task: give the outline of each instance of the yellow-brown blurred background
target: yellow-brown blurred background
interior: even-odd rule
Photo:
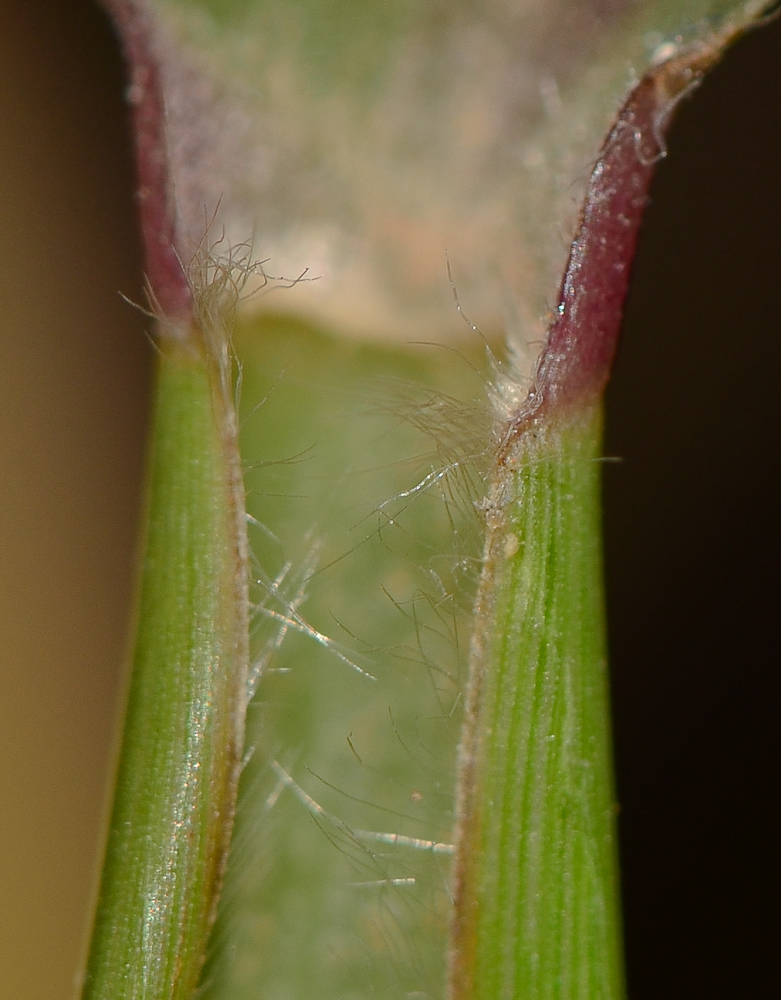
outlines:
[[[89,2],[4,2],[0,5],[0,529],[0,996],[5,1000],[60,1000],[71,997],[92,886],[118,677],[125,639],[143,439],[150,347],[144,338],[144,319],[120,299],[118,290],[139,299],[140,269],[131,199],[132,171],[122,97],[122,77],[112,37],[100,11]]]
[[[762,863],[746,872],[729,818],[746,814],[757,836],[747,839],[752,863],[770,851],[763,803],[774,793],[756,772],[771,771],[773,743],[760,711],[777,693],[778,644],[756,632],[777,619],[778,575],[768,573],[779,536],[767,537],[777,505],[778,386],[781,134],[781,31],[778,26],[747,41],[688,113],[662,175],[610,408],[609,451],[625,456],[625,465],[608,473],[608,546],[624,824],[630,970],[633,997],[772,996],[771,934],[763,920]],[[118,57],[105,19],[89,0],[0,0],[0,708],[0,1000],[63,1000],[72,996],[94,875],[119,673],[125,644],[151,350],[144,336],[145,320],[119,298],[118,291],[140,300],[140,262],[131,203],[132,177]],[[709,561],[720,546],[734,562],[756,522],[766,534],[754,542],[763,569],[726,568],[718,621],[754,614],[749,624],[728,633],[696,623],[689,596],[697,590],[712,607],[715,597],[680,571],[681,551],[714,581]],[[711,382],[668,378],[701,367],[703,345],[721,324],[721,366]],[[712,433],[680,423],[688,412],[745,413],[746,399],[773,399]],[[709,475],[711,484],[683,523],[677,497]],[[688,630],[710,635],[720,651],[690,649]],[[760,334],[763,354],[749,373],[742,364]],[[682,614],[665,643],[655,642],[676,607]],[[721,701],[700,712],[715,675]],[[750,747],[744,758],[718,756],[720,746]],[[686,550],[699,522],[710,524],[710,535]],[[690,340],[700,315],[706,340]],[[733,673],[713,665],[724,650]],[[697,464],[704,452],[714,457],[708,473]],[[727,723],[736,714],[744,727],[742,738]],[[703,857],[701,881],[685,881]],[[753,470],[761,477],[753,492],[745,485]],[[699,741],[693,758],[685,746],[692,734]],[[671,509],[667,522],[647,514]],[[665,552],[654,578],[654,552]]]

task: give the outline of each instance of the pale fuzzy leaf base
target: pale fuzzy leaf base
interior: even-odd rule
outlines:
[[[449,254],[464,304],[484,331],[508,331],[521,370],[528,370],[543,334],[592,161],[621,100],[652,63],[728,25],[743,23],[767,4],[724,0],[656,0],[638,5],[622,0],[532,0],[479,4],[466,0],[446,5],[284,2],[257,0],[250,2],[152,0],[160,27],[156,43],[163,68],[172,172],[187,240],[199,242],[208,223],[211,237],[232,245],[251,240],[273,273],[293,278],[304,270],[322,276],[315,286],[296,289],[280,307],[344,333],[373,338],[445,337],[463,341],[465,329],[453,312],[443,264]]]

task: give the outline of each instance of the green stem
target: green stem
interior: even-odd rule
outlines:
[[[615,1000],[623,995],[615,836],[601,575],[599,483],[600,412],[598,406],[563,424],[556,422],[518,437],[498,465],[489,499],[487,542],[461,760],[460,813],[451,989],[453,999],[572,998]]]
[[[84,1000],[189,1000],[196,988],[222,878],[235,808],[236,787],[242,758],[247,675],[247,579],[243,495],[235,446],[235,423],[218,366],[205,349],[180,342],[162,346],[157,367],[157,395],[152,437],[147,531],[136,642],[110,830],[83,996]]]

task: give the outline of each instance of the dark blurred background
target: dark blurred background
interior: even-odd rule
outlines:
[[[781,996],[778,854],[779,833],[781,562],[779,492],[781,444],[781,22],[739,42],[690,103],[681,109],[655,183],[627,311],[623,344],[608,395],[606,454],[623,458],[604,470],[608,593],[630,994],[633,1000],[750,997],[754,1000]]]
[[[633,1000],[778,996],[777,887],[772,885],[777,848],[779,531],[777,527],[781,258],[781,23],[742,41],[680,115],[659,173],[638,264],[619,364],[609,392],[606,453],[623,459],[606,467],[607,552],[630,992]],[[140,298],[140,274],[121,68],[109,27],[91,0],[0,0],[0,300],[3,316],[0,367],[0,998],[62,1000],[72,995],[93,884],[119,669],[124,654],[151,354],[143,320],[118,298],[117,289]]]

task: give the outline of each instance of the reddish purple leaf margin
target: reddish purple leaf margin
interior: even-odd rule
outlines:
[[[137,195],[149,293],[153,308],[170,323],[189,325],[193,311],[192,294],[181,255],[180,226],[175,202],[167,148],[164,93],[160,62],[155,51],[152,17],[146,5],[132,0],[102,0],[118,29],[130,77],[127,96],[132,112],[138,182]]]
[[[526,430],[552,415],[594,402],[605,388],[616,352],[630,276],[649,189],[658,162],[665,154],[664,135],[677,104],[697,86],[707,69],[720,57],[721,46],[699,46],[654,68],[635,87],[621,108],[592,171],[577,232],[573,241],[544,348],[536,364],[532,387],[517,414],[509,421],[500,449],[500,459]]]

